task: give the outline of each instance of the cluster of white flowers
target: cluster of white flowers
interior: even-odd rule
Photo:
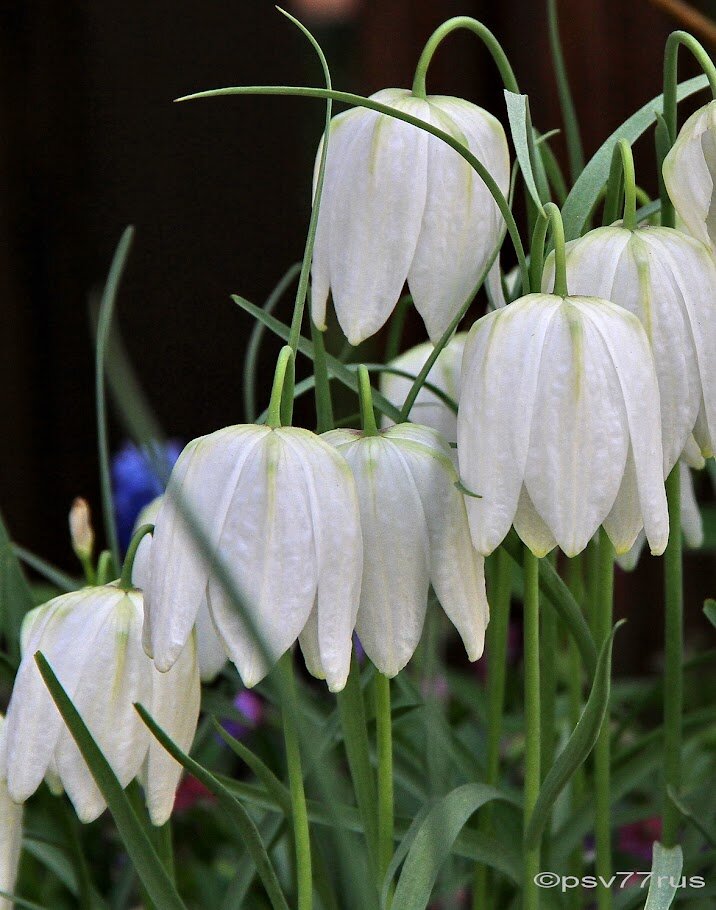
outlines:
[[[551,293],[555,259],[547,260],[543,289],[489,313],[443,348],[427,379],[444,397],[424,386],[412,409],[412,422],[348,429],[321,435],[276,423],[227,427],[190,442],[176,464],[165,496],[143,516],[157,526],[137,551],[133,589],[114,583],[58,597],[28,614],[23,628],[22,657],[0,753],[0,774],[13,801],[23,802],[45,778],[53,789],[64,787],[85,822],[99,815],[105,803],[47,691],[33,657],[43,651],[124,786],[137,777],[145,786],[151,817],[159,825],[170,813],[180,768],[154,742],[132,707],[141,701],[181,747],[190,748],[199,709],[199,678],[212,679],[229,656],[248,687],[260,681],[276,660],[298,640],[310,671],[336,692],[347,683],[354,629],[379,672],[394,677],[410,660],[421,636],[430,585],[460,634],[471,661],[481,656],[488,617],[483,558],[498,547],[512,526],[538,557],[559,546],[569,557],[581,552],[602,525],[622,555],[645,535],[654,553],[663,553],[669,535],[664,479],[682,456],[692,465],[713,453],[716,436],[716,321],[713,211],[716,135],[713,104],[689,119],[665,165],[664,179],[689,236],[675,229],[616,225],[591,231],[566,247],[567,294]],[[329,291],[345,335],[354,345],[378,331],[390,316],[406,281],[433,344],[437,342],[470,296],[500,243],[503,216],[480,178],[454,149],[413,125],[357,108],[336,117],[330,130],[325,183],[314,251],[312,301],[314,323],[324,329]],[[466,101],[389,89],[372,97],[435,125],[465,144],[507,193],[510,168],[506,137],[497,119]],[[389,365],[400,374],[417,375],[434,347],[425,343]],[[385,396],[400,408],[411,380],[386,372],[380,382]],[[242,596],[242,612],[215,570],[219,561]],[[0,817],[18,818],[1,789]],[[11,866],[17,843],[11,837],[1,864]],[[209,549],[197,546],[197,528]]]

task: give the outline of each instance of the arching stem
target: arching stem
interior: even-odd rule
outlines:
[[[609,183],[610,190],[605,208],[605,223],[612,223],[614,211],[606,211],[618,207],[618,199],[621,194],[622,186],[624,195],[623,216],[623,226],[629,230],[635,230],[637,226],[637,192],[633,154],[629,142],[622,137],[615,146],[613,151]],[[613,187],[618,188],[615,193],[610,192]]]
[[[426,98],[426,75],[433,56],[443,40],[454,31],[461,29],[470,31],[480,39],[489,51],[498,68],[505,88],[513,93],[519,93],[519,88],[514,72],[504,51],[497,39],[489,29],[476,19],[466,16],[458,16],[448,20],[438,27],[428,40],[418,61],[412,88],[413,94],[421,98]]]
[[[358,369],[359,391],[359,399],[363,430],[364,436],[375,436],[379,433],[375,418],[369,374],[365,366],[361,364]]]
[[[565,237],[561,213],[558,206],[554,203],[550,202],[544,205],[544,215],[540,215],[535,226],[532,243],[531,254],[530,285],[532,292],[539,292],[541,287],[544,256],[544,249],[548,227],[551,227],[554,244],[555,262],[555,274],[553,291],[555,295],[564,297],[568,296],[566,269]]]
[[[142,540],[148,534],[153,534],[154,530],[154,524],[148,523],[140,526],[133,535],[127,550],[119,583],[119,587],[126,591],[131,590],[134,586],[132,580],[133,567],[137,551]]]
[[[677,117],[678,53],[681,46],[686,47],[697,61],[703,72],[707,76],[713,97],[716,98],[716,67],[704,47],[691,35],[684,31],[678,30],[671,33],[666,41],[664,57],[663,116],[669,131],[671,143],[675,142],[677,131]]]
[[[266,423],[270,427],[274,429],[281,427],[284,423],[283,419],[286,415],[282,413],[282,401],[287,372],[293,361],[293,352],[290,346],[287,345],[282,348],[277,361]]]

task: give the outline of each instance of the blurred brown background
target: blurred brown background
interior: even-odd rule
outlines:
[[[234,291],[260,303],[290,263],[300,258],[308,217],[312,157],[322,126],[323,106],[314,100],[229,98],[173,106],[172,98],[194,90],[243,83],[320,84],[320,69],[301,35],[265,0],[226,3],[57,0],[0,3],[0,502],[16,540],[60,563],[71,565],[65,534],[67,509],[74,495],[83,494],[98,508],[92,352],[87,315],[88,293],[103,280],[116,241],[127,222],[137,225],[136,241],[118,307],[127,344],[166,432],[186,439],[242,419],[241,362],[251,322],[228,301]],[[419,52],[434,27],[450,16],[467,13],[484,21],[503,42],[541,130],[560,126],[543,2],[465,0],[297,0],[288,6],[313,28],[326,49],[336,86],[367,94],[385,86],[409,86]],[[621,121],[660,90],[662,44],[675,23],[666,12],[643,0],[560,0],[562,38],[588,155]],[[430,71],[429,90],[465,96],[500,113],[503,109],[499,77],[487,53],[470,34],[457,34],[441,49]],[[688,563],[695,598],[706,594],[713,579],[711,565],[699,556]],[[638,149],[642,184],[656,189],[649,146]],[[658,594],[658,575],[647,571],[640,588]],[[648,631],[651,603],[644,603],[646,620],[637,636]],[[268,377],[273,349],[269,345],[262,369]],[[628,599],[632,581],[622,581],[622,597]]]

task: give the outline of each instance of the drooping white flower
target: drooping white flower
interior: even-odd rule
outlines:
[[[711,247],[716,245],[716,101],[712,101],[695,112],[682,127],[672,148],[666,156],[663,166],[663,178],[669,196],[678,214],[689,234]]]
[[[228,658],[222,642],[217,635],[210,615],[207,602],[204,597],[196,617],[196,641],[198,662],[201,682],[212,682],[222,669]],[[151,563],[150,557],[153,537],[147,534],[141,540],[135,556],[132,575],[134,584],[143,591],[148,588]],[[159,496],[146,505],[138,515],[134,529],[135,533],[143,524],[155,524],[164,497]]]
[[[11,894],[15,892],[15,885],[20,857],[23,831],[23,811],[22,806],[11,799],[4,781],[0,779],[0,891]],[[0,910],[12,910],[13,903],[8,899],[0,896]],[[0,714],[0,752],[5,735],[5,718]]]
[[[410,421],[436,430],[450,442],[455,442],[457,437],[457,417],[455,412],[429,388],[422,386],[410,411]],[[455,402],[459,400],[461,364],[467,333],[457,333],[441,352],[427,376],[426,382],[441,390]],[[416,377],[435,348],[431,342],[425,342],[406,351],[390,362],[387,366]],[[413,383],[413,379],[392,373],[381,373],[380,386],[381,393],[396,407],[401,408]]]
[[[87,588],[60,596],[26,614],[22,629],[22,659],[8,708],[5,746],[0,755],[0,777],[6,777],[9,794],[18,803],[32,795],[46,775],[56,789],[59,784],[68,794],[81,821],[90,822],[99,816],[106,805],[40,674],[34,655],[42,651],[124,788],[137,777],[144,785],[148,810],[153,823],[161,826],[171,813],[181,768],[154,738],[133,707],[136,702],[143,704],[157,722],[180,747],[188,752],[194,736],[199,710],[200,684],[193,636],[169,673],[160,674],[143,651],[141,640],[144,608],[142,594],[136,590],[126,591],[114,585]]]
[[[692,474],[686,461],[679,460],[681,519],[683,536],[687,546],[693,549],[697,549],[702,545],[704,537],[702,516],[696,499]],[[644,532],[640,531],[635,543],[627,553],[617,557],[617,562],[624,571],[632,571],[638,563],[642,553],[645,542]]]
[[[663,478],[658,386],[648,340],[639,320],[623,308],[602,299],[531,294],[480,319],[471,329],[465,349],[458,417],[458,458],[462,483],[483,498],[468,497],[466,502],[474,544],[483,555],[495,549],[513,525],[534,554],[543,556],[558,544],[569,557],[581,552],[602,523],[619,553],[628,551],[643,525],[653,553],[663,553],[668,537],[668,517]]]
[[[356,491],[348,466],[334,449],[313,433],[300,428],[243,425],[226,428],[190,442],[175,465],[155,528],[148,590],[145,643],[160,670],[170,667],[180,652],[206,599],[215,629],[247,687],[259,682],[278,658],[291,647],[316,609],[322,663],[329,686],[335,692],[344,686],[348,674],[362,568],[362,544]],[[183,516],[189,512],[234,580],[268,655],[263,654],[233,601],[199,549]]]
[[[457,477],[447,442],[440,434],[427,427],[403,423],[374,436],[353,430],[334,430],[322,437],[339,451],[350,466],[357,486],[364,543],[364,568],[356,630],[365,651],[380,672],[392,678],[407,664],[420,640],[425,617],[430,583],[444,609],[461,636],[470,660],[481,657],[489,611],[485,590],[483,559],[472,548],[463,496],[456,487]],[[309,665],[319,662],[313,631],[309,628],[300,640]]]
[[[704,245],[677,230],[661,227],[644,227],[633,231],[617,225],[595,229],[566,246],[567,281],[571,294],[603,297],[627,309],[640,318],[651,344],[659,383],[665,475],[675,465],[693,431],[705,455],[711,454],[716,440],[716,304],[716,263]],[[545,269],[543,288],[551,288],[555,258],[551,255]]]
[[[407,280],[416,308],[424,320],[430,339],[437,341],[475,287],[498,242],[502,218],[491,194],[473,169],[453,148],[417,127],[369,110],[356,108],[335,116],[331,126],[326,169],[315,243],[312,272],[312,312],[315,325],[325,329],[327,297],[331,290],[339,322],[350,343],[355,345],[379,330],[389,317]],[[443,96],[416,97],[409,90],[385,89],[370,97],[442,129],[468,147],[506,194],[509,183],[509,152],[503,128],[491,114],[462,99]],[[319,146],[316,175],[321,152]]]

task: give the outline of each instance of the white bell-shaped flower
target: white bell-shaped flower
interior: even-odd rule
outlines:
[[[669,196],[675,209],[689,234],[711,247],[716,247],[716,101],[712,101],[695,112],[682,127],[673,146],[665,158],[663,166],[663,178]]]
[[[420,128],[370,110],[355,108],[336,116],[332,123],[312,265],[312,313],[315,324],[325,329],[327,297],[331,290],[340,326],[353,346],[377,332],[389,318],[407,280],[416,308],[424,320],[430,338],[436,342],[474,289],[498,242],[503,221],[496,204],[480,177],[453,148]],[[509,183],[509,152],[503,127],[491,114],[462,99],[443,96],[417,97],[407,90],[385,89],[371,96],[375,100],[434,125],[466,145],[506,194]],[[320,146],[315,169],[317,176],[321,152]]]
[[[716,306],[716,263],[704,245],[679,231],[662,227],[645,227],[633,231],[616,224],[590,231],[585,236],[566,245],[567,283],[572,294],[602,297],[626,308],[640,319],[651,344],[659,384],[665,476],[676,463],[693,431],[705,455],[711,455],[716,437]],[[544,274],[543,289],[551,289],[554,271],[554,254],[549,257]]]
[[[207,602],[204,598],[197,614],[196,623],[196,641],[198,662],[201,681],[207,683],[213,681],[223,668],[228,658],[222,642],[217,635],[209,612]],[[136,587],[144,591],[148,588],[151,563],[150,557],[153,538],[149,533],[141,539],[134,560],[132,578]],[[146,505],[140,512],[135,523],[134,534],[142,525],[155,524],[164,496],[159,496]]]
[[[362,566],[362,547],[357,498],[349,467],[330,445],[311,432],[300,428],[242,425],[229,427],[190,442],[182,453],[173,470],[155,527],[148,589],[145,646],[160,670],[169,669],[179,655],[206,600],[213,625],[247,687],[262,680],[272,664],[293,645],[316,607],[322,666],[331,691],[343,688],[350,667],[351,639],[358,604]],[[255,629],[264,646],[264,653],[210,564],[203,557],[183,515],[194,519],[242,594]]]
[[[456,486],[458,478],[451,459],[449,445],[440,434],[427,427],[404,423],[370,436],[356,430],[334,430],[322,437],[339,451],[352,470],[358,492],[364,547],[364,568],[356,630],[365,651],[380,672],[392,678],[408,663],[422,635],[430,583],[450,620],[460,633],[470,661],[481,657],[489,611],[485,590],[483,559],[472,548],[463,496]],[[308,665],[319,663],[314,632],[300,637]]]
[[[416,377],[434,350],[432,342],[425,342],[406,351],[390,362],[388,366],[408,376],[387,372],[381,373],[380,388],[383,395],[397,408],[401,408],[413,383],[412,377]],[[418,393],[410,413],[411,422],[430,427],[436,430],[450,442],[455,443],[457,436],[457,413],[425,384]],[[462,357],[467,333],[457,333],[448,343],[439,354],[426,378],[426,382],[443,392],[456,403],[459,399]],[[384,418],[384,425],[389,426],[391,422]]]
[[[14,893],[21,850],[23,831],[23,810],[21,805],[11,799],[5,781],[0,780],[0,891],[10,894]],[[5,718],[0,714],[0,753],[3,748],[2,744],[5,736]],[[0,910],[12,910],[13,903],[8,899],[0,896]]]
[[[602,523],[619,553],[628,551],[643,525],[653,553],[662,553],[668,540],[668,516],[663,477],[658,385],[648,340],[639,320],[623,308],[602,299],[531,294],[480,319],[471,329],[465,349],[458,417],[458,458],[462,483],[483,498],[467,497],[466,502],[474,543],[479,552],[487,555],[499,545],[513,524],[525,544],[540,557],[558,544],[569,557],[582,551]]]
[[[22,659],[8,708],[5,746],[0,755],[0,777],[6,777],[9,794],[18,803],[30,798],[46,775],[55,788],[59,785],[67,792],[81,821],[90,822],[99,816],[106,805],[41,676],[34,655],[41,650],[124,788],[137,777],[144,785],[150,818],[159,826],[170,817],[181,768],[150,733],[133,706],[137,702],[144,705],[157,722],[183,750],[188,751],[193,740],[199,712],[200,684],[193,636],[169,673],[160,674],[143,651],[141,639],[144,614],[142,593],[112,585],[82,589],[56,598],[28,613],[22,627]]]

